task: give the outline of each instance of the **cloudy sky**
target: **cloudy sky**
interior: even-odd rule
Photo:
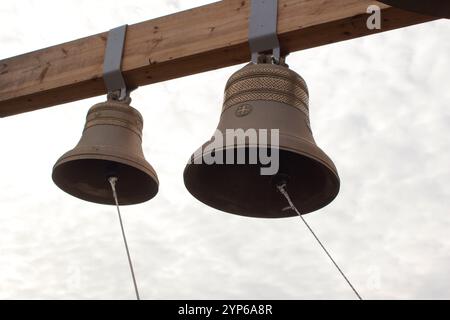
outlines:
[[[304,77],[310,87],[312,123],[317,142],[335,162],[341,175],[342,187],[339,197],[328,207],[306,217],[363,296],[368,299],[450,299],[450,99],[449,22],[442,20],[426,24],[291,54],[288,60],[289,65]],[[204,206],[189,195],[183,184],[182,173],[190,154],[211,136],[218,122],[225,84],[228,77],[241,66],[225,69],[140,88],[133,96],[133,106],[140,110],[145,119],[144,140],[145,155],[158,172],[161,184],[160,195],[146,204],[122,209],[142,298],[151,299],[354,299],[354,295],[298,219],[274,220],[256,220],[229,215]],[[115,208],[80,201],[63,193],[51,181],[51,170],[55,161],[78,142],[88,109],[104,96],[0,120],[0,299],[133,299],[134,295]],[[180,0],[156,1],[19,0],[3,2],[0,11],[0,59],[104,31],[121,24],[138,22],[211,2]]]

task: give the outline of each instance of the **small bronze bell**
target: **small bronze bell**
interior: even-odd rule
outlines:
[[[441,18],[450,18],[450,1],[446,0],[378,0],[378,1],[400,9],[415,12],[421,14],[433,16]]]
[[[249,141],[250,134],[245,139],[238,139],[221,147],[209,148],[218,139],[217,135],[194,154],[184,172],[185,184],[190,193],[200,201],[212,207],[229,213],[252,217],[269,218],[279,218],[296,216],[295,212],[286,208],[286,201],[277,190],[277,184],[285,182],[294,204],[305,214],[322,208],[334,200],[339,191],[340,183],[336,167],[327,155],[316,145],[310,128],[308,88],[301,77],[286,66],[271,64],[249,64],[233,75],[226,86],[224,106],[217,133],[229,132],[223,135],[228,138],[233,132],[255,130],[263,133],[277,129],[279,137],[278,143],[259,140],[258,145]],[[278,153],[279,171],[264,175],[261,169],[268,163],[248,161],[251,153],[257,154],[264,149],[270,149],[273,155]],[[229,163],[229,159],[237,159],[237,153],[244,151],[248,163]],[[204,160],[211,158],[224,160],[212,163]]]
[[[112,194],[111,186],[107,178],[118,177],[117,187],[120,205],[131,205],[145,202],[151,199],[157,194],[159,186],[157,175],[151,165],[145,160],[142,148],[142,140],[143,120],[141,114],[129,105],[130,99],[127,101],[121,102],[110,100],[96,105],[89,110],[86,125],[79,144],[71,151],[62,156],[54,166],[52,178],[56,185],[64,191],[78,198],[95,203],[111,205],[115,204]]]

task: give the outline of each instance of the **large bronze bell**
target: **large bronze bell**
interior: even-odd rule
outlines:
[[[86,125],[79,144],[72,150],[62,156],[54,166],[52,178],[56,185],[64,191],[78,198],[95,203],[113,205],[115,204],[108,178],[113,177],[118,177],[117,189],[120,205],[129,205],[142,203],[151,199],[157,194],[159,186],[157,175],[151,165],[145,160],[142,148],[142,141],[143,119],[140,113],[129,105],[130,101],[122,102],[109,100],[92,107],[88,112]]]
[[[394,7],[404,10],[411,11],[422,14],[427,15],[433,16],[441,18],[450,18],[450,1],[446,0],[377,0]]]
[[[228,144],[222,147],[208,148],[217,139],[212,139],[194,154],[184,172],[185,184],[190,193],[200,201],[212,207],[229,213],[252,217],[269,218],[279,218],[296,216],[295,212],[287,207],[286,200],[277,190],[277,184],[285,183],[294,203],[304,215],[322,208],[334,200],[339,191],[340,183],[336,167],[331,160],[315,143],[310,126],[308,89],[304,80],[297,74],[284,65],[268,64],[249,64],[233,75],[226,86],[223,110],[217,132],[240,129],[261,131],[279,129],[279,141],[278,145],[265,141],[255,145],[246,140],[236,140],[234,145]],[[236,154],[244,150],[248,161],[250,152],[260,148],[273,149],[279,153],[279,171],[271,175],[261,175],[261,169],[266,163],[259,162],[255,163],[240,164],[223,161],[224,164],[209,164],[202,160],[210,156],[225,159],[228,152]]]

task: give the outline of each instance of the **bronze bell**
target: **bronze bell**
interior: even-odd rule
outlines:
[[[294,203],[304,215],[322,208],[334,200],[339,191],[340,183],[337,170],[332,161],[315,143],[310,126],[308,89],[305,82],[300,76],[285,65],[267,64],[249,64],[234,74],[227,83],[223,110],[217,132],[231,132],[223,135],[227,137],[236,129],[243,131],[253,130],[260,131],[278,129],[279,141],[275,144],[268,139],[257,144],[251,143],[249,139],[235,139],[233,144],[227,143],[220,147],[208,148],[217,140],[216,136],[193,155],[184,172],[185,184],[190,193],[200,201],[219,210],[238,215],[263,218],[279,218],[296,216],[295,212],[287,207],[286,199],[277,191],[277,184],[286,183],[288,191]],[[268,163],[258,162],[249,162],[251,152],[257,153],[265,148],[271,150],[272,154],[278,153],[279,170],[269,175],[262,175],[261,169]],[[238,152],[244,152],[247,160],[246,164],[230,163],[228,157],[231,153],[230,159],[237,159]],[[204,161],[206,157],[224,160],[213,163]]]
[[[108,177],[118,177],[117,189],[120,205],[131,205],[145,202],[153,198],[158,192],[159,184],[156,172],[144,157],[142,146],[143,119],[140,113],[129,105],[130,99],[128,101],[122,102],[110,100],[96,105],[89,110],[86,125],[79,144],[72,150],[62,156],[54,166],[52,177],[56,185],[64,191],[76,197],[87,201],[102,204],[115,205]]]
[[[394,7],[404,10],[415,12],[421,14],[433,16],[440,18],[445,18],[450,19],[450,1],[436,0],[377,0]]]

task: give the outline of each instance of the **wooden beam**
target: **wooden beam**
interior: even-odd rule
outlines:
[[[250,0],[226,0],[129,26],[124,53],[123,72],[129,86],[141,86],[207,71],[242,63],[251,60],[247,41]],[[0,118],[104,94],[105,90],[102,77],[102,66],[107,37],[107,33],[103,33],[0,61]],[[382,30],[370,30],[366,27],[367,9],[374,1],[362,0],[279,0],[279,16],[278,31],[282,48],[285,53],[306,49],[434,20],[434,18],[400,10],[378,3],[382,10]]]

